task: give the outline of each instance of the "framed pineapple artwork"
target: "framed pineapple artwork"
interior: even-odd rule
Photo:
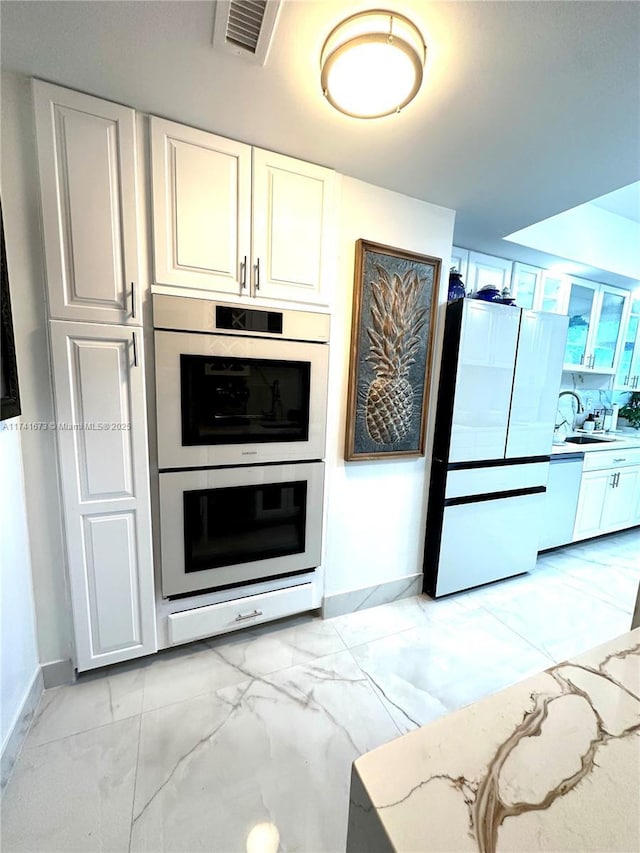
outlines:
[[[441,260],[360,239],[356,244],[355,272],[345,453],[346,461],[424,455],[426,411],[432,355],[432,341],[435,325]]]

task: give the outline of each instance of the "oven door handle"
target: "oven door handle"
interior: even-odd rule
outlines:
[[[238,622],[254,618],[263,615],[263,611],[257,610],[257,609],[252,612],[247,614],[238,614],[235,619],[236,622]]]

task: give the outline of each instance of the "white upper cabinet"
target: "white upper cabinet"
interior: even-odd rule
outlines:
[[[33,88],[50,317],[61,319],[140,325],[142,321],[142,299],[138,263],[139,252],[136,195],[136,156],[134,111],[126,107],[35,80]]]
[[[51,321],[51,341],[54,369],[53,375],[58,426],[58,446],[68,566],[75,637],[76,667],[82,671],[156,652],[157,648],[151,527],[143,346],[141,330],[118,326]]]
[[[460,275],[462,280],[465,285],[465,289],[468,293],[467,284],[468,263],[469,257],[469,250],[453,246],[451,252],[451,262],[450,266],[456,270]]]
[[[543,270],[540,285],[536,297],[534,305],[535,310],[554,313],[567,314],[570,288],[571,288],[571,279],[567,276]]]
[[[615,381],[615,388],[629,391],[640,390],[640,298],[632,298],[630,310],[622,338],[621,349]]]
[[[150,121],[153,199],[153,233],[155,280],[158,284],[175,285],[239,295],[248,286],[247,267],[250,252],[251,180],[251,148],[246,145],[172,122],[153,117]]]
[[[288,157],[259,149],[253,149],[253,272],[252,281],[254,295],[305,302],[328,303],[324,288],[335,268],[335,233],[334,173],[330,170]]]
[[[467,279],[464,279],[467,294],[475,293],[487,285],[496,286],[501,292],[505,287],[510,288],[513,261],[469,251]]]
[[[565,369],[602,373],[614,373],[623,341],[623,324],[627,314],[628,292],[611,286],[578,279],[571,281],[568,306],[569,325],[565,355]]]
[[[511,279],[511,296],[516,299],[517,306],[526,309],[532,309],[536,307],[536,298],[540,290],[543,271],[539,268],[518,262],[514,262]]]
[[[153,197],[155,283],[222,293],[243,297],[248,296],[327,304],[325,287],[335,269],[335,173],[331,170],[251,147],[205,132],[154,117],[150,118]]]

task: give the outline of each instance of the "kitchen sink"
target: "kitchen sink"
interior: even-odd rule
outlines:
[[[581,435],[565,439],[565,443],[569,443],[583,445],[581,444],[606,443],[610,443],[614,440],[611,439],[601,438]]]

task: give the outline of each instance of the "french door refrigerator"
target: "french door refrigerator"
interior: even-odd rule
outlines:
[[[424,564],[424,590],[434,598],[529,571],[535,564],[538,547],[538,525],[543,510],[569,317],[466,298],[447,305],[427,515]]]

